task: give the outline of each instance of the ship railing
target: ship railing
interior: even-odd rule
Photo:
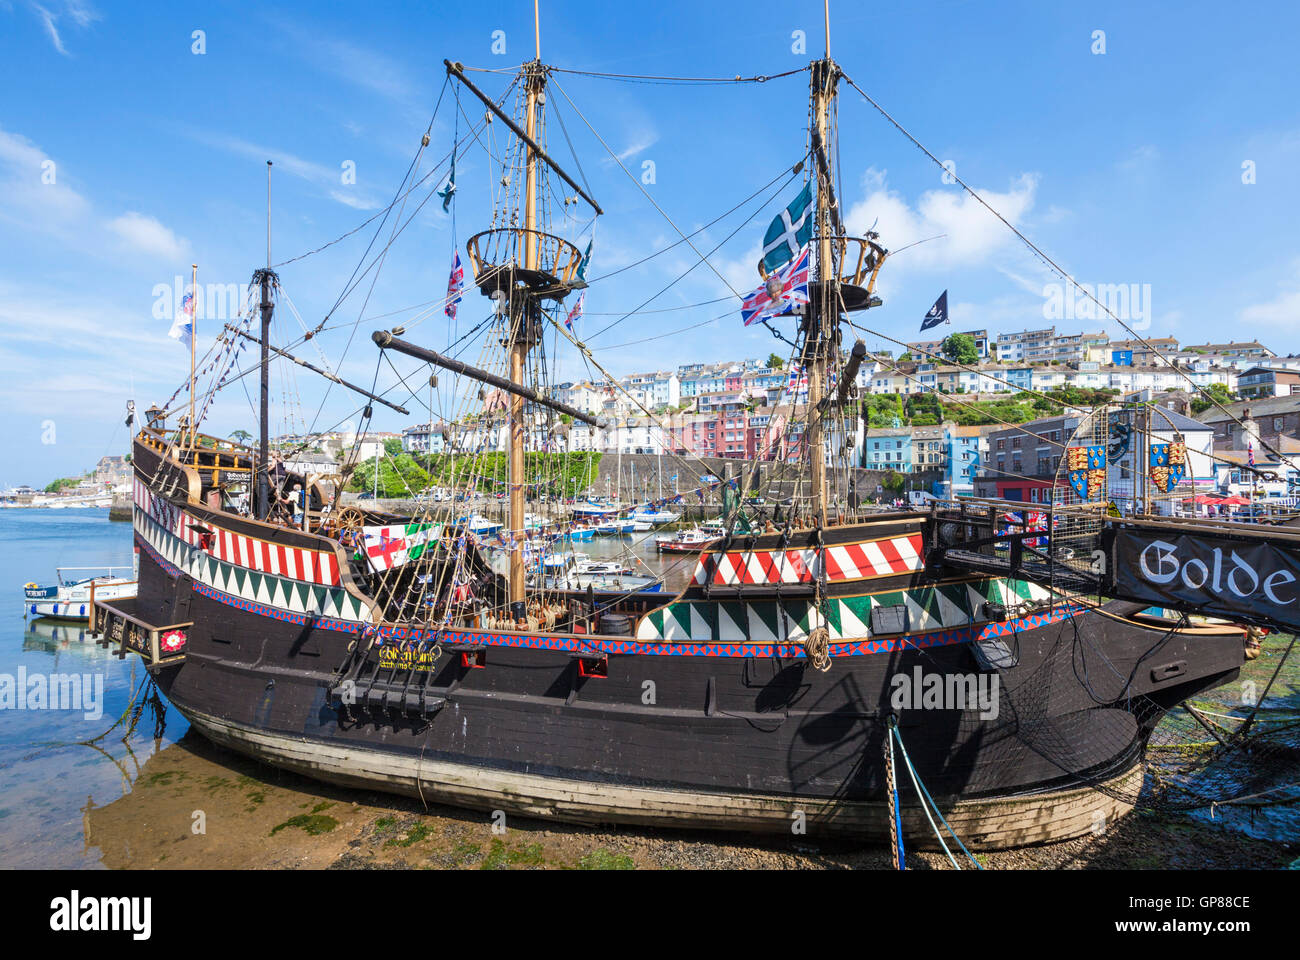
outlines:
[[[483,231],[471,237],[467,243],[467,253],[476,281],[481,285],[502,273],[524,272],[529,244],[535,248],[535,270],[547,276],[552,284],[568,290],[584,285],[576,275],[584,257],[576,246],[563,238],[545,232],[520,228],[500,228]]]
[[[134,574],[134,567],[123,565],[101,565],[99,566],[64,566],[56,568],[56,578],[61,586],[70,586],[88,579],[94,579],[84,577],[71,580],[65,580],[63,575],[65,571],[85,572],[89,571],[102,573],[110,577],[115,576],[115,571],[128,571]]]
[[[189,628],[193,626],[193,620],[163,625],[153,624],[136,615],[137,598],[100,599],[95,597],[93,584],[89,612],[88,634],[95,636],[98,644],[105,647],[117,644],[116,656],[121,660],[130,652],[138,654],[145,662],[147,668],[151,673],[184,662]],[[168,651],[163,648],[164,638],[173,648]]]
[[[873,291],[876,278],[888,252],[871,237],[858,237],[846,235],[835,235],[824,238],[831,244],[833,261],[841,266],[837,276],[840,283],[865,288],[869,294]],[[759,266],[760,276],[766,281],[768,273],[761,260]]]

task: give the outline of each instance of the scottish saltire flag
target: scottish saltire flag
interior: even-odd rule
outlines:
[[[453,150],[449,175],[445,186],[436,193],[443,201],[442,205],[444,212],[448,212],[450,203],[456,190],[455,175],[455,154]]]
[[[185,293],[181,304],[181,308],[174,319],[169,334],[171,338],[179,340],[187,348],[192,347],[194,308],[193,292]]]
[[[795,200],[772,221],[764,237],[762,263],[766,271],[771,273],[798,256],[803,246],[810,242],[813,232],[813,203],[812,182],[808,181]]]
[[[768,279],[780,282],[780,291],[777,297],[773,298],[766,283],[751,292],[744,300],[741,308],[742,318],[746,326],[768,317],[794,313],[796,304],[807,304],[809,300],[808,291],[810,279],[810,249],[805,245],[798,257],[792,260]]]
[[[949,322],[947,296],[949,291],[945,290],[926,314],[922,322],[921,331]]]
[[[447,289],[446,297],[447,301],[444,312],[451,320],[455,321],[457,313],[457,305],[463,298],[462,294],[464,275],[463,267],[459,258],[458,251],[454,251]]]
[[[581,318],[585,299],[585,290],[579,294],[579,295],[572,308],[566,316],[565,325],[568,330],[572,332],[574,320]]]

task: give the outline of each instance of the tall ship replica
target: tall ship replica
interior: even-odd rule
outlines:
[[[611,426],[556,399],[547,375],[561,346],[604,374],[598,355],[565,322],[590,282],[576,212],[600,214],[596,200],[546,148],[551,118],[584,118],[541,51],[512,77],[484,70],[482,83],[510,80],[503,94],[485,93],[460,63],[448,62],[443,100],[457,109],[456,138],[439,168],[414,163],[349,290],[364,284],[421,199],[453,201],[456,158],[478,149],[500,166],[490,220],[462,249],[469,273],[462,308],[483,318],[466,334],[410,324],[370,332],[383,364],[417,362],[403,382],[412,399],[454,396],[445,420],[479,426],[446,438],[453,491],[503,490],[508,498],[501,529],[491,531],[455,496],[400,516],[341,496],[359,464],[344,461],[338,477],[298,476],[270,437],[271,371],[305,366],[360,397],[363,436],[378,405],[408,409],[289,353],[302,340],[272,342],[274,313],[287,302],[270,260],[254,273],[245,325],[231,324],[210,352],[211,386],[190,382],[191,403],[151,409],[133,442],[135,541],[140,552],[138,597],[96,601],[94,630],[145,659],[160,690],[204,737],[233,750],[323,781],[422,797],[426,801],[581,822],[788,833],[802,819],[809,834],[886,839],[892,827],[924,831],[921,808],[896,799],[893,737],[949,825],[971,846],[1006,847],[1079,835],[1125,812],[1139,792],[1151,731],[1182,700],[1233,679],[1248,657],[1248,631],[1235,623],[1174,621],[1087,589],[1084,574],[1109,504],[1154,514],[1156,496],[1175,496],[1181,475],[1167,470],[1123,491],[1109,484],[1107,458],[1178,454],[1182,436],[1114,407],[1082,413],[1064,448],[1055,502],[1041,506],[1054,542],[1038,576],[1022,576],[1032,540],[1006,541],[1007,512],[1027,506],[970,499],[910,510],[869,508],[854,488],[849,435],[860,413],[855,378],[867,351],[844,337],[873,306],[889,238],[848,233],[836,192],[838,90],[846,75],[830,56],[829,16],[825,56],[794,72],[811,88],[804,153],[757,202],[796,197],[770,230],[753,292],[734,306],[781,333],[808,385],[781,398],[761,456],[685,495],[723,495],[725,535],[673,561],[684,589],[607,591],[565,589],[533,567],[543,545],[564,540],[576,521],[553,495],[565,463],[554,447],[528,451],[530,439]],[[248,446],[198,430],[220,388],[260,371],[260,437]],[[945,708],[920,692],[992,689],[996,695]],[[552,207],[562,204],[570,238],[552,232]],[[243,344],[258,347],[261,360],[236,371]],[[679,451],[674,469],[710,474]],[[707,258],[681,231],[675,248]],[[756,499],[783,482],[796,496]]]

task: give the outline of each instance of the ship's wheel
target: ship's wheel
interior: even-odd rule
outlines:
[[[350,505],[343,507],[332,513],[329,521],[330,533],[342,542],[360,544],[366,517],[365,511],[358,507]]]

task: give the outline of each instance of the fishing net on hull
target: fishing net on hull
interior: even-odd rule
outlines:
[[[1014,734],[1004,751],[1008,760],[1027,751],[1059,773],[1059,785],[1089,786],[1124,804],[1151,811],[1194,812],[1219,818],[1234,807],[1264,835],[1294,835],[1300,824],[1300,667],[1294,653],[1295,637],[1283,634],[1252,635],[1238,642],[1260,641],[1259,654],[1235,671],[1209,672],[1167,689],[1150,690],[1145,678],[1155,666],[1194,650],[1198,638],[1182,636],[1189,624],[1185,617],[1166,617],[1167,627],[1149,626],[1138,632],[1102,614],[1090,610],[1067,617],[1047,640],[1028,633],[1010,638],[1008,663],[998,668],[1002,720]],[[1111,603],[1101,609],[1113,612],[1119,605]]]

